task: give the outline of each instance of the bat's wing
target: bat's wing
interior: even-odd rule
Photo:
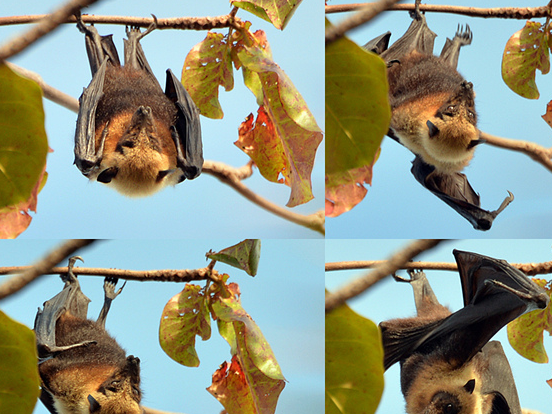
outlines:
[[[443,60],[450,64],[453,68],[457,68],[458,61],[460,49],[463,46],[471,44],[472,38],[472,33],[468,25],[464,28],[459,26],[453,40],[447,39],[440,56],[442,60]]]
[[[491,413],[502,414],[520,414],[522,413],[517,391],[511,369],[500,342],[496,341],[491,341],[484,346],[481,353],[477,357],[480,362],[477,366],[480,370],[481,386],[482,386],[481,393],[484,395],[490,395],[494,396],[492,404],[493,408]]]
[[[63,314],[67,312],[74,316],[85,319],[87,318],[88,305],[91,300],[84,295],[80,288],[78,280],[71,270],[63,278],[65,285],[62,291],[52,298],[44,303],[44,308],[38,310],[35,320],[34,327],[37,343],[39,358],[43,360],[48,358],[59,352],[88,344],[92,341],[66,346],[57,346],[55,334],[57,321]]]
[[[75,135],[75,145],[74,150],[75,158],[74,162],[84,176],[89,176],[101,163],[103,151],[103,139],[97,152],[96,150],[95,127],[96,110],[103,93],[106,68],[108,64],[120,67],[119,57],[111,36],[100,36],[94,26],[85,26],[80,20],[76,26],[85,34],[85,42],[93,79],[79,99],[79,110]]]
[[[412,318],[410,323],[405,323],[405,320],[387,321],[380,324],[385,352],[384,364],[386,369],[394,363],[404,359],[415,352],[423,352],[434,349],[442,342],[463,344],[457,347],[449,347],[451,354],[446,357],[450,363],[459,367],[475,356],[502,327],[524,313],[538,308],[542,309],[547,306],[549,299],[544,290],[530,280],[527,276],[504,261],[472,253],[454,250],[453,252],[457,261],[463,290],[465,307],[447,317],[431,321],[425,321],[419,318]]]
[[[413,21],[404,35],[400,38],[381,54],[381,57],[387,62],[395,60],[399,61],[404,57],[414,52],[418,52],[424,54],[433,54],[434,39],[437,35],[428,28],[425,17],[422,13],[416,12],[413,16]]]
[[[363,48],[367,50],[375,53],[379,55],[388,49],[389,42],[391,35],[389,31],[373,39],[365,44]]]
[[[420,157],[416,156],[411,171],[417,181],[451,207],[471,223],[476,230],[489,230],[498,214],[506,208],[514,198],[510,191],[508,197],[506,197],[498,209],[493,211],[488,211],[481,208],[479,195],[472,188],[466,176],[462,173],[443,173],[436,171],[434,167],[424,162]]]
[[[405,319],[387,321],[380,323],[380,327],[382,334],[382,338],[384,349],[384,365],[385,369],[389,368],[393,364],[409,356],[417,347],[422,339],[432,334],[440,325],[444,323],[445,318],[450,315],[450,311],[439,303],[423,271],[409,272],[410,279],[404,279],[395,276],[395,280],[410,283],[413,289],[418,318],[412,318],[405,323]]]
[[[204,161],[203,158],[201,128],[198,109],[194,102],[182,84],[175,76],[169,68],[167,71],[165,94],[175,105],[177,109],[177,117],[172,132],[177,151],[177,165],[184,173],[184,177],[188,179],[193,179],[200,175]]]
[[[523,313],[538,309],[543,309],[548,305],[549,299],[545,291],[518,269],[512,266],[506,261],[470,252],[461,251],[454,249],[453,253],[457,262],[461,280],[465,307],[470,304],[476,306],[500,295],[506,295],[510,297],[510,307],[523,306]],[[499,309],[494,310],[499,313]]]

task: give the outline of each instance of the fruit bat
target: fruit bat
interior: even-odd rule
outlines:
[[[86,26],[79,17],[77,27],[84,33],[87,52],[93,78],[79,99],[80,105],[75,134],[75,164],[86,177],[110,185],[126,196],[147,196],[168,185],[174,185],[186,179],[195,179],[201,172],[203,162],[201,132],[198,109],[186,90],[171,71],[167,70],[165,93],[161,88],[147,61],[139,41],[155,28],[155,24],[142,33],[138,28],[127,29],[127,37],[124,41],[124,66],[120,65],[119,57],[111,36],[100,36],[94,26]]]
[[[546,293],[523,273],[506,262],[474,253],[453,250],[460,276],[465,307],[453,313],[438,302],[423,272],[410,272],[410,280],[397,278],[398,280],[410,282],[413,289],[417,313],[416,317],[386,321],[380,324],[384,349],[384,362],[385,370],[400,360],[401,370],[401,389],[405,397],[407,413],[412,414],[492,414],[522,414],[513,377],[506,357],[499,342],[489,340],[505,325],[524,313],[547,307],[549,299]]]
[[[481,210],[479,196],[470,185],[466,176],[461,172],[469,163],[473,156],[475,147],[482,142],[476,125],[475,96],[472,83],[466,81],[456,70],[461,47],[471,43],[472,33],[467,25],[465,29],[459,28],[452,41],[448,38],[439,57],[432,54],[435,35],[428,27],[424,15],[419,12],[419,0],[416,0],[416,10],[412,15],[413,21],[405,34],[389,47],[390,31],[365,44],[364,48],[380,55],[388,65],[389,96],[392,114],[388,135],[409,149],[416,155],[411,171],[417,181],[463,216],[478,230],[489,230],[495,217],[514,199],[511,192],[496,211]]]
[[[34,326],[37,342],[39,361],[39,369],[42,389],[40,399],[52,414],[86,413],[103,414],[143,414],[143,410],[140,406],[141,396],[139,359],[133,356],[126,356],[125,352],[105,330],[105,321],[112,300],[122,292],[122,286],[116,293],[115,288],[118,279],[107,277],[104,283],[105,300],[98,319],[94,321],[87,319],[88,304],[90,300],[82,292],[77,278],[73,273],[72,269],[76,259],[83,260],[79,257],[72,257],[69,261],[69,271],[61,277],[65,283],[63,291],[44,303],[44,308],[38,310]]]

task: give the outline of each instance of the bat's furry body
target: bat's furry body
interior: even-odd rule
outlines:
[[[93,79],[80,98],[80,107],[75,138],[75,163],[85,176],[110,185],[123,194],[130,196],[144,196],[152,194],[167,185],[174,185],[186,179],[196,178],[201,172],[203,162],[199,111],[185,89],[169,69],[164,93],[148,64],[139,42],[152,28],[142,34],[136,27],[126,31],[129,39],[125,39],[125,63],[122,67],[111,36],[100,36],[93,26],[85,26],[80,20],[78,27],[84,33]]]
[[[104,284],[105,300],[103,308],[97,321],[87,319],[87,310],[89,299],[81,292],[78,280],[71,271],[74,261],[72,257],[69,273],[64,276],[65,286],[61,293],[45,303],[43,310],[39,310],[35,322],[35,330],[40,361],[39,368],[42,385],[41,400],[52,414],[142,414],[141,401],[139,359],[133,356],[128,356],[116,341],[105,329],[105,320],[111,301],[122,291],[115,292],[116,279],[107,278]]]

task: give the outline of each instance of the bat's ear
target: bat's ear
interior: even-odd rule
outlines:
[[[91,395],[88,395],[88,399],[90,406],[90,413],[95,413],[100,411],[101,407],[97,400]]]
[[[472,394],[475,388],[475,379],[472,379],[468,381],[463,387],[469,394]]]

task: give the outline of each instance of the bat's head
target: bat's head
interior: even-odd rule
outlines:
[[[144,410],[139,406],[141,399],[139,368],[139,359],[129,355],[126,360],[126,364],[121,370],[117,371],[110,377],[100,385],[96,392],[90,393],[87,398],[89,406],[89,412],[92,414],[142,414]]]
[[[183,176],[182,171],[176,167],[176,152],[175,145],[168,127],[154,118],[150,107],[140,106],[133,114],[127,113],[110,121],[101,132],[105,136],[103,158],[95,176],[96,180],[110,185],[118,191],[127,196],[138,197],[151,195],[168,185],[174,185],[181,181]]]
[[[467,165],[473,156],[474,148],[479,141],[479,132],[476,126],[477,119],[475,109],[473,86],[470,82],[462,81],[458,88],[452,93],[443,105],[436,111],[435,116],[427,120],[426,124],[428,129],[428,139],[426,143],[426,151],[433,158],[439,161],[435,164],[437,168],[446,172],[460,171]]]
[[[447,362],[417,355],[418,361],[406,361],[401,370],[401,378],[406,401],[406,411],[410,414],[470,414],[478,412],[490,412],[485,408],[492,404],[492,398],[481,394],[481,382],[472,369],[471,365],[464,366],[459,369],[452,369]]]

